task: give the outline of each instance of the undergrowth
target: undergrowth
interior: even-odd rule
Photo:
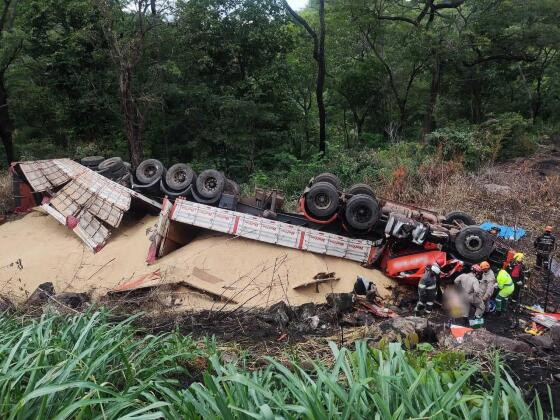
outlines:
[[[13,205],[12,182],[11,177],[9,173],[0,171],[0,216],[6,214],[13,209]]]
[[[169,418],[242,419],[302,418],[310,419],[351,418],[400,419],[405,418],[544,419],[539,397],[527,404],[499,359],[495,359],[492,383],[486,388],[478,387],[473,380],[481,366],[454,355],[426,357],[431,349],[425,349],[417,355],[405,351],[397,344],[390,344],[384,349],[369,348],[365,342],[357,342],[355,351],[329,344],[335,361],[328,366],[316,361],[307,369],[295,361],[288,367],[273,358],[268,358],[268,367],[254,371],[246,370],[243,359],[237,364],[224,364],[213,341],[198,342],[177,333],[151,335],[134,328],[135,317],[112,323],[106,311],[85,313],[69,317],[54,314],[44,315],[39,319],[24,319],[2,316],[0,323],[0,418],[15,419],[116,418],[139,419]]]

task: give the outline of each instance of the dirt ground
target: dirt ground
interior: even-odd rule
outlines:
[[[324,303],[326,293],[351,292],[357,274],[375,281],[382,296],[390,295],[390,289],[395,283],[376,270],[367,269],[352,261],[285,248],[249,240],[212,233],[198,237],[189,244],[159,260],[155,265],[147,266],[145,261],[149,245],[148,234],[157,221],[154,216],[129,217],[101,251],[95,254],[86,249],[72,232],[41,212],[34,211],[28,215],[0,226],[0,293],[17,302],[24,301],[41,283],[52,282],[57,292],[87,292],[97,299],[118,288],[134,283],[138,286],[161,286],[160,302],[166,307],[181,309],[231,310],[239,307],[268,306],[283,300],[291,305],[300,305],[307,302]],[[331,273],[337,279],[320,284],[294,289],[299,284],[312,280],[315,275],[322,272]]]
[[[357,275],[362,275],[376,283],[381,296],[387,298],[400,288],[377,271],[365,269],[356,263],[237,238],[214,234],[199,237],[190,244],[161,259],[156,265],[146,266],[145,259],[149,245],[148,236],[156,221],[152,216],[128,216],[104,249],[94,255],[90,253],[70,231],[38,211],[26,216],[0,225],[0,293],[17,302],[23,302],[40,283],[52,281],[57,292],[72,291],[88,292],[93,298],[118,305],[116,311],[148,310],[151,315],[140,319],[140,325],[148,331],[179,331],[199,337],[214,336],[225,357],[236,358],[243,352],[248,352],[253,367],[263,366],[266,356],[275,356],[288,363],[292,356],[304,361],[311,357],[328,362],[330,355],[327,341],[349,346],[357,339],[368,338],[368,332],[384,320],[368,317],[365,326],[347,326],[340,314],[324,304],[326,294],[333,292],[350,292]],[[528,267],[534,264],[533,240],[548,223],[560,228],[560,144],[533,157],[490,167],[476,175],[456,174],[441,178],[441,182],[427,188],[423,197],[416,204],[433,207],[444,212],[459,209],[470,212],[479,221],[489,221],[526,228],[527,236],[520,241],[504,243],[526,253]],[[560,373],[560,356],[557,351],[536,348],[532,356],[505,354],[512,375],[529,398],[536,389],[546,407],[549,387],[555,407],[560,409],[560,381],[554,377]],[[511,318],[487,317],[485,326],[491,333],[524,341],[524,323],[530,323],[528,314],[522,314],[522,326],[511,328]],[[546,280],[534,270],[522,295],[522,303],[544,305]],[[310,280],[319,272],[334,272],[339,280],[298,290],[293,289],[294,285]],[[549,311],[560,311],[560,280],[552,279],[549,290]],[[126,293],[113,291],[139,279],[149,287]],[[491,193],[485,187],[489,183],[509,188],[506,193]],[[398,308],[401,315],[411,315],[413,302],[408,302]],[[448,321],[443,313],[439,312],[432,317],[435,324]],[[484,365],[490,369],[491,361],[483,359]],[[285,302],[291,309],[286,310],[279,302]],[[202,290],[194,290],[193,285],[202,285]]]

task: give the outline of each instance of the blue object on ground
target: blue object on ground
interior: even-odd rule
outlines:
[[[490,231],[492,227],[496,227],[499,231],[498,236],[505,239],[516,241],[520,239],[525,236],[526,232],[523,228],[500,225],[490,222],[484,222],[479,226],[486,231]]]

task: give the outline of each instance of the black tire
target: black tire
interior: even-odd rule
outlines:
[[[341,191],[342,189],[342,184],[339,178],[335,175],[331,173],[322,173],[316,176],[315,176],[313,180],[313,184],[316,184],[320,182],[326,182],[331,184],[337,189],[335,190]]]
[[[351,228],[362,231],[367,230],[373,227],[379,219],[380,215],[380,209],[377,200],[368,195],[363,194],[353,195],[347,202],[344,214],[346,222]]]
[[[178,191],[183,191],[189,187],[193,183],[195,179],[195,173],[189,165],[183,163],[179,163],[171,166],[167,171],[165,177],[165,181],[168,187],[173,190]]]
[[[199,174],[196,180],[196,191],[198,196],[204,199],[212,200],[220,197],[224,189],[225,182],[225,178],[223,174],[216,170],[206,170]]]
[[[165,174],[165,168],[163,164],[158,160],[154,159],[145,160],[139,164],[135,171],[136,177],[139,183],[146,184],[150,184],[157,180],[162,178]]]
[[[93,168],[97,168],[99,164],[105,160],[106,159],[102,156],[89,156],[81,159],[81,164],[88,167]]]
[[[200,196],[194,188],[190,191],[194,201],[201,204],[212,205],[217,205],[220,201],[220,196],[208,199]]]
[[[329,218],[337,212],[339,205],[339,195],[335,186],[328,182],[319,182],[313,184],[305,196],[305,204],[307,209],[312,216],[319,218]]]
[[[476,225],[476,221],[467,213],[460,211],[453,211],[446,215],[445,224],[452,225],[461,228],[467,226]]]
[[[238,184],[234,181],[230,179],[226,179],[224,190],[223,192],[238,196],[240,195],[240,188]]]
[[[99,162],[98,169],[101,171],[115,171],[119,169],[124,166],[124,163],[121,157],[113,157],[103,160],[100,164]]]
[[[461,229],[454,239],[455,248],[460,258],[467,261],[478,262],[487,259],[492,251],[493,245],[493,240],[489,234],[478,226],[468,226]]]
[[[352,185],[348,190],[347,193],[349,195],[356,195],[360,194],[367,195],[375,199],[375,193],[372,187],[366,184],[362,183]]]

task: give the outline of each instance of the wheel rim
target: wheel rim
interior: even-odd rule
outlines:
[[[183,171],[178,171],[173,174],[173,178],[174,182],[181,183],[183,183],[186,179],[186,173]]]
[[[154,165],[148,165],[144,170],[144,174],[145,176],[150,177],[154,176],[157,172],[157,167]]]
[[[470,235],[465,238],[465,247],[470,251],[478,251],[482,249],[483,243],[482,238],[479,237],[481,236],[475,235]]]
[[[212,177],[210,177],[205,180],[204,185],[205,189],[210,190],[208,191],[213,191],[217,189],[218,182],[216,178]]]
[[[316,207],[320,209],[325,209],[329,208],[331,204],[331,200],[328,194],[324,193],[320,193],[316,194],[313,201]]]
[[[356,219],[359,223],[362,223],[369,222],[371,218],[372,214],[372,213],[369,207],[365,206],[358,206],[355,210],[354,214]]]

